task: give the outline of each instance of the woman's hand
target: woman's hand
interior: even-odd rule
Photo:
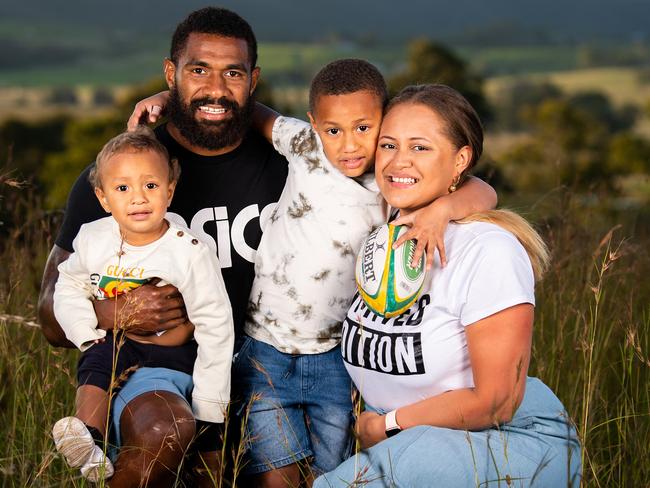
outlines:
[[[355,426],[355,430],[357,434],[362,448],[367,449],[387,438],[386,437],[385,430],[385,416],[369,411],[364,411],[359,416]]]
[[[169,100],[170,95],[170,91],[163,91],[138,102],[135,106],[133,111],[127,122],[127,129],[131,131],[135,130],[140,124],[147,123],[155,123],[164,112],[166,106]]]
[[[439,252],[441,267],[445,266],[447,262],[444,243],[444,233],[452,217],[452,212],[444,198],[439,198],[427,206],[400,217],[391,223],[395,225],[405,225],[411,227],[395,243],[392,248],[396,249],[410,239],[416,239],[417,245],[410,265],[415,268],[426,248],[426,269],[430,270],[433,265],[435,251]]]

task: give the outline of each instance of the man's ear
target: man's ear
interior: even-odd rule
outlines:
[[[108,213],[111,213],[110,207],[107,200],[105,195],[102,189],[98,187],[97,186],[94,190],[96,196],[104,210]]]
[[[170,90],[174,88],[175,84],[175,79],[176,67],[173,61],[169,58],[165,58],[163,65],[164,74],[167,85]]]
[[[252,95],[258,83],[261,70],[259,67],[256,67],[252,69],[251,74],[251,85],[249,93],[249,95]]]

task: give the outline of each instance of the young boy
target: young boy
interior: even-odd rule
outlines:
[[[73,243],[74,253],[60,265],[54,296],[54,312],[68,339],[83,352],[78,365],[77,377],[76,416],[61,419],[54,426],[53,435],[56,446],[71,467],[80,467],[82,475],[93,482],[113,475],[113,467],[103,448],[110,402],[109,392],[114,392],[125,375],[136,367],[164,367],[193,375],[192,409],[197,419],[209,423],[224,423],[224,412],[230,397],[230,374],[234,337],[232,313],[217,259],[208,247],[190,234],[187,229],[165,219],[166,210],[171,201],[179,174],[177,161],[171,161],[165,148],[146,127],[133,132],[123,133],[109,141],[99,153],[90,177],[100,204],[113,216],[83,225]],[[190,324],[174,328],[165,333],[143,336],[128,332],[129,323],[116,323],[112,331],[97,330],[97,321],[91,301],[111,298],[143,284],[154,278],[174,284],[183,295]]]
[[[387,207],[378,190],[372,170],[383,110],[388,97],[385,80],[374,66],[363,60],[345,59],[330,63],[317,74],[310,86],[308,122],[282,116],[259,104],[255,110],[255,124],[290,163],[287,182],[276,208],[267,219],[261,219],[264,232],[255,257],[255,274],[245,331],[248,336],[236,357],[233,372],[249,405],[246,429],[250,440],[249,459],[242,471],[247,475],[259,475],[254,485],[275,486],[297,486],[301,476],[300,460],[311,459],[311,467],[316,475],[336,467],[351,454],[353,422],[350,379],[344,367],[340,351],[341,325],[355,292],[354,261],[362,241],[374,228],[388,220]],[[457,219],[494,205],[491,187],[473,178],[454,195],[439,199],[434,205],[453,205],[452,219]],[[130,126],[151,106],[159,108],[167,99],[163,93],[138,103],[130,121]]]

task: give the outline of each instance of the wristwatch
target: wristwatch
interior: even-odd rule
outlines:
[[[389,412],[385,415],[385,435],[389,438],[399,433],[403,430],[399,425],[396,420],[396,409]]]

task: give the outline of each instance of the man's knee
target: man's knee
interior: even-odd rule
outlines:
[[[142,394],[134,399],[125,407],[120,420],[122,444],[122,449],[143,449],[149,453],[157,456],[162,455],[166,458],[179,456],[179,462],[195,435],[195,421],[189,406],[182,398],[172,392],[161,391]]]

